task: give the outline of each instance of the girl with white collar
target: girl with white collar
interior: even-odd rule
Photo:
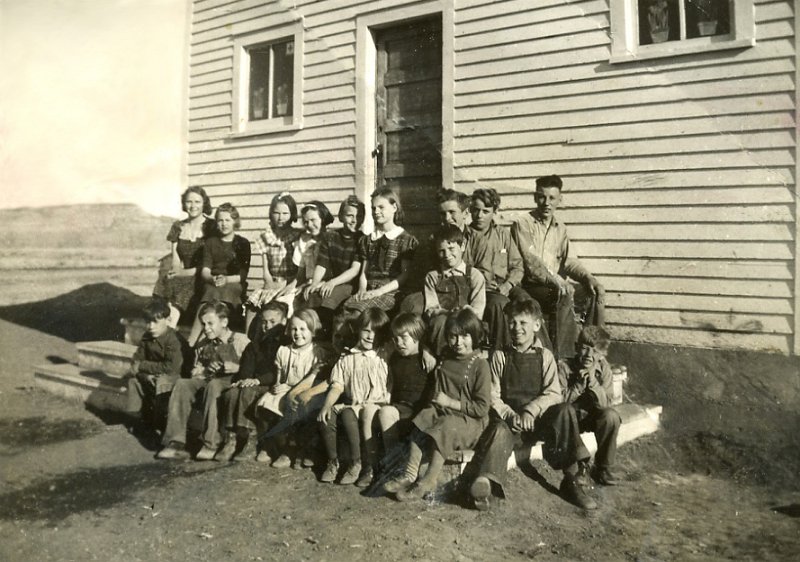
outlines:
[[[361,266],[357,293],[344,302],[345,310],[358,313],[369,308],[376,307],[386,311],[394,309],[398,292],[406,281],[418,242],[416,238],[402,228],[403,213],[399,198],[395,192],[389,188],[379,188],[371,195],[371,204],[375,230],[372,234],[362,237],[357,248],[355,260]]]

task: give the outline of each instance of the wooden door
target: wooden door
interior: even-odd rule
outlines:
[[[435,199],[442,182],[441,140],[442,136],[442,48],[441,17],[437,17],[405,23],[395,27],[380,30],[376,35],[377,57],[376,96],[377,141],[376,158],[376,185],[391,187],[399,194],[405,215],[405,226],[413,231],[427,230],[438,222]]]

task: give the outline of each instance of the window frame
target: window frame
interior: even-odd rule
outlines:
[[[231,132],[232,137],[259,135],[303,129],[303,49],[304,28],[302,19],[289,24],[253,33],[234,37],[233,68],[234,66]],[[293,71],[293,88],[292,115],[249,121],[250,79],[250,49],[283,42],[294,40]],[[270,82],[274,77],[270,76]]]
[[[740,49],[756,46],[754,9],[754,0],[730,0],[731,33],[723,36],[706,36],[646,45],[639,45],[638,0],[610,0],[611,38],[611,55],[608,61],[613,64],[642,60],[662,58],[732,49]]]

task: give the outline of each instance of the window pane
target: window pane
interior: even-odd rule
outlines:
[[[250,81],[249,104],[249,121],[265,119],[269,119],[268,108],[269,100],[268,96],[270,75],[270,67],[269,62],[270,52],[269,47],[253,49],[249,51],[250,57]]]
[[[640,45],[646,45],[668,41],[675,41],[680,40],[680,19],[678,0],[638,0],[639,24],[639,39]]]
[[[686,8],[687,26],[687,38],[693,38],[703,36],[722,35],[726,35],[730,33],[730,12],[729,8],[730,4],[729,0],[687,0]]]
[[[274,83],[272,113],[273,117],[290,116],[293,114],[293,82],[294,60],[294,41],[286,41],[288,42],[277,43],[273,45],[274,61]]]

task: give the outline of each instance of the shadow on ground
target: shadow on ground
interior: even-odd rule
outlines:
[[[103,430],[103,424],[89,420],[76,420],[72,419],[60,420],[47,419],[44,415],[19,419],[0,419],[0,443],[13,449],[20,449],[40,446],[72,440],[79,440],[97,434]]]
[[[189,478],[213,471],[230,469],[228,465],[210,462],[198,467],[196,463],[180,463],[159,461],[143,464],[84,469],[37,481],[24,488],[0,495],[0,521],[22,520],[27,521],[42,521],[50,525],[54,525],[74,514],[104,510],[129,499],[143,490],[164,485],[166,479]]]
[[[0,318],[30,328],[73,342],[99,340],[123,340],[124,332],[119,319],[139,316],[148,298],[109,283],[98,283],[84,286],[74,291],[43,301],[0,307]]]

